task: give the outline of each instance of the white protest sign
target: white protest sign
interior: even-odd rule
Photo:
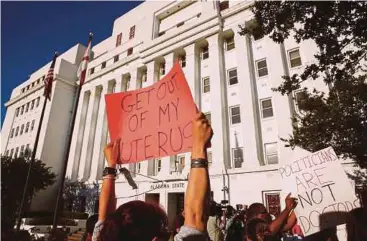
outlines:
[[[353,188],[344,170],[340,161],[337,157],[332,147],[329,147],[295,160],[278,169],[284,182],[296,184],[287,186],[296,190],[296,195],[291,195],[298,198],[298,204],[295,211],[299,223],[305,236],[313,234],[327,228],[336,226],[345,223],[345,214],[355,208],[359,207],[360,204],[354,193]]]

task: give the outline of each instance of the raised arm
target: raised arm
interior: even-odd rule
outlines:
[[[102,187],[99,199],[99,204],[98,221],[104,221],[109,213],[113,212],[116,208],[115,191],[115,174],[104,174]],[[116,171],[116,166],[119,155],[119,147],[120,141],[119,138],[116,142],[110,143],[104,148],[104,152],[106,160],[107,160],[108,164],[107,168],[110,168],[111,172],[114,168]]]
[[[290,197],[291,193],[289,193],[285,199],[286,207],[280,214],[269,226],[270,232],[274,235],[280,232],[284,227],[284,225],[286,225],[290,212],[296,207],[297,203],[295,198]]]
[[[209,181],[207,156],[206,147],[212,137],[213,133],[211,128],[203,113],[199,113],[193,123],[193,142],[191,158],[192,160],[185,200],[185,226],[192,227],[199,231],[204,232],[206,229],[208,215],[209,203],[210,181]]]

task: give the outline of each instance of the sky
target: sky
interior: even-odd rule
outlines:
[[[93,44],[99,43],[111,35],[114,20],[135,7],[141,3],[137,1],[109,2],[89,2],[87,1],[79,2],[5,2],[1,1],[1,128],[5,115],[6,109],[4,106],[5,102],[9,100],[12,90],[27,79],[29,75],[50,61],[55,51],[62,53],[79,42],[86,46],[88,38],[89,29],[94,33]]]

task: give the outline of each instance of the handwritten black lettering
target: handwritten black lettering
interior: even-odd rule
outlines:
[[[153,157],[152,155],[147,155],[147,148],[151,146],[151,144],[147,144],[148,140],[147,142],[147,139],[152,137],[152,135],[148,135],[144,137],[144,149],[145,159],[149,159]]]
[[[133,108],[134,105],[128,104],[126,107],[124,104],[125,101],[127,101],[126,99],[129,97],[131,97],[131,94],[128,94],[124,96],[121,100],[121,107],[124,112],[131,112]]]
[[[181,150],[183,146],[183,139],[182,132],[180,127],[178,127],[179,132],[179,136],[175,135],[173,135],[173,130],[171,127],[170,132],[170,143],[171,149],[175,152],[177,152]],[[178,148],[176,150],[174,146],[173,147],[173,142],[175,140],[177,141],[180,140],[179,144],[180,143]]]
[[[136,114],[133,115],[129,118],[128,125],[129,130],[132,132],[136,131],[136,130],[138,126],[138,118]]]
[[[163,132],[158,132],[158,145],[159,149],[158,147],[159,150],[158,150],[160,157],[161,155],[161,150],[163,151],[166,156],[168,154],[166,150],[162,147],[167,143],[167,139],[168,139],[166,134]],[[163,137],[165,138],[163,142]]]

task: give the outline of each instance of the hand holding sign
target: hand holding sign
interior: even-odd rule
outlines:
[[[171,70],[165,77],[153,85],[139,90],[105,95],[108,123],[112,142],[121,137],[119,160],[120,163],[131,163],[153,158],[167,156],[190,151],[192,143],[192,120],[194,119],[197,109],[193,100],[189,87],[179,64],[177,62]]]

